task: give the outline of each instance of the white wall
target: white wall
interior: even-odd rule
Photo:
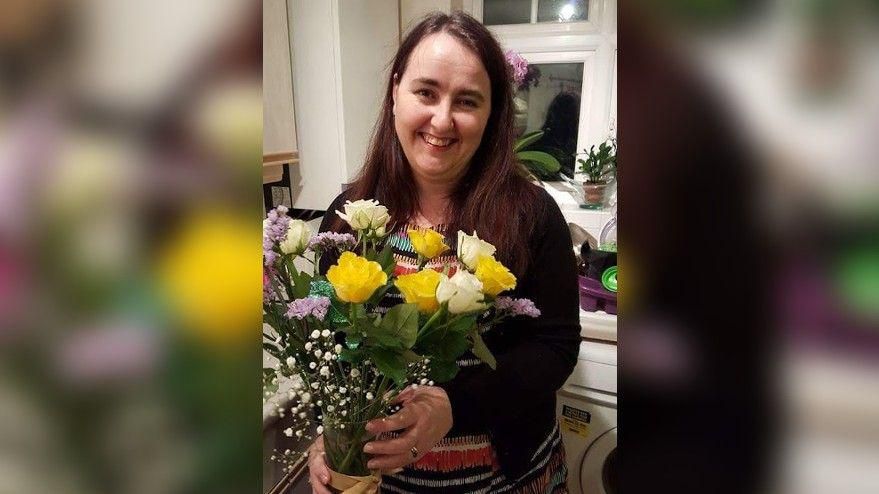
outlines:
[[[344,132],[347,182],[354,178],[362,166],[366,149],[379,113],[390,63],[398,47],[399,13],[396,0],[387,1],[352,2],[343,0],[344,6],[339,12],[341,51],[342,99],[344,114]]]
[[[286,0],[264,0],[263,5],[263,97],[264,103],[263,120],[263,154],[296,151],[296,133],[294,115],[291,62]]]
[[[372,0],[368,2],[287,0],[293,57],[293,82],[300,165],[291,170],[291,183],[294,208],[324,210],[340,191],[342,184],[351,180],[360,168],[369,136],[378,113],[385,67],[398,46],[399,14],[398,0]]]

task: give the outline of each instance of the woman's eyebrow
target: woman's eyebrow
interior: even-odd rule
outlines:
[[[483,102],[485,101],[485,98],[481,92],[477,90],[473,89],[463,89],[458,92],[458,96],[468,96],[478,100],[478,101]],[[412,81],[418,84],[422,84],[433,87],[439,88],[440,84],[437,80],[429,78],[417,78]]]

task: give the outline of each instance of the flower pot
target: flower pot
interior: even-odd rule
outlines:
[[[593,182],[584,182],[583,186],[585,202],[587,206],[596,207],[600,207],[603,203],[604,195],[607,184],[604,182],[591,183]]]

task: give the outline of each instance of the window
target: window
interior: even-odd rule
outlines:
[[[585,0],[483,0],[482,8],[483,22],[487,25],[505,25],[542,23],[549,22],[560,23],[586,21],[589,16],[589,2]]]
[[[544,151],[556,157],[560,162],[562,172],[573,178],[575,160],[574,155],[577,151],[583,82],[584,63],[579,63],[530,63],[535,77],[518,90],[515,97],[516,111],[516,131],[518,135],[538,130],[544,131],[544,136],[526,149]]]
[[[614,133],[616,93],[615,89],[616,17],[617,0],[472,0],[472,14],[486,24],[504,48],[518,53],[541,72],[539,81],[516,94],[517,112],[517,133],[545,130],[545,138],[535,143],[558,157],[566,174],[575,166],[576,159],[572,154],[605,141]]]

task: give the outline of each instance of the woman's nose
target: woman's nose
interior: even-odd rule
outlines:
[[[442,104],[436,105],[431,124],[436,130],[444,132],[452,130],[455,127],[450,105]]]

